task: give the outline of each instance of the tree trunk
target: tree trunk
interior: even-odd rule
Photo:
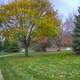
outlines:
[[[30,44],[31,38],[29,37],[25,44],[25,56],[29,56],[28,51],[29,46]]]
[[[28,48],[29,47],[25,48],[25,56],[29,56],[28,52]]]
[[[34,26],[34,25],[33,23],[30,29],[30,31],[27,37],[27,41],[26,39],[26,35],[25,38],[25,56],[29,56],[28,51],[28,49],[30,45],[31,38],[32,30]]]
[[[61,47],[58,46],[58,47],[57,51],[61,51]]]

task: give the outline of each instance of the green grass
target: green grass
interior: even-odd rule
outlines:
[[[59,54],[61,53],[57,54],[42,54],[34,55],[30,57],[24,57],[23,55],[19,55],[8,57],[0,58],[0,67],[2,70],[3,76],[4,74],[4,79],[7,80],[80,80],[80,56],[78,55],[76,55],[71,52],[62,52],[64,53]]]

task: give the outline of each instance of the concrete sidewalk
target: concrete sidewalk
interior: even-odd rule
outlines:
[[[2,72],[1,74],[1,69],[0,72],[0,80],[4,80],[3,77]]]
[[[12,54],[0,55],[0,59],[2,57],[5,57],[14,56],[19,55],[24,53],[14,53]]]

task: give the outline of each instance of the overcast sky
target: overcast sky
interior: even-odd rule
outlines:
[[[64,20],[68,15],[72,13],[76,13],[78,8],[80,5],[80,0],[51,0],[51,1],[57,10],[58,10],[60,16],[61,15],[63,18]]]
[[[51,0],[52,3],[58,11],[59,12],[59,16],[60,14],[64,20],[69,14],[71,14],[72,12],[76,12],[76,11],[78,7],[79,5],[80,7],[80,0]],[[6,3],[8,1],[6,0],[0,0],[0,3]],[[9,0],[9,1],[10,1],[11,0]]]

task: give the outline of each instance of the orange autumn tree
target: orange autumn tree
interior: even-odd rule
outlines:
[[[6,27],[13,27],[15,28],[15,34],[17,35],[16,37],[18,38],[22,38],[24,42],[25,46],[24,45],[25,51],[25,56],[28,56],[28,49],[30,45],[31,39],[37,40],[41,38],[39,37],[45,37],[49,38],[54,37],[58,34],[60,27],[60,21],[58,17],[57,18],[57,13],[52,7],[50,2],[48,1],[50,0],[15,0],[15,1],[6,5],[4,5],[2,6],[2,10],[0,12],[0,19],[1,23],[3,23],[7,24]],[[20,27],[22,27],[23,30],[25,30],[21,33],[20,34],[20,30],[16,30]],[[24,35],[21,34],[23,33],[24,31]],[[5,13],[6,11],[6,15]],[[6,28],[8,29],[10,28]]]

